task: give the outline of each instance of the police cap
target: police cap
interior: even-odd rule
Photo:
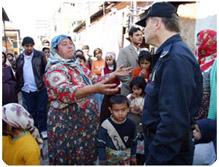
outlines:
[[[136,24],[141,26],[144,27],[146,26],[146,19],[149,17],[164,17],[169,18],[173,15],[172,14],[177,12],[177,11],[176,7],[171,4],[172,3],[166,2],[156,2],[158,3],[154,3],[149,9],[145,11],[140,19]]]

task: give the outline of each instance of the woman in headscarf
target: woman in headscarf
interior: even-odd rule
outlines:
[[[34,121],[31,117],[29,113],[20,104],[14,103],[5,104],[2,108],[3,130],[3,146],[2,144],[3,150],[3,159],[6,164],[11,165],[40,165],[40,146],[41,146],[43,142],[41,138],[40,137],[38,130],[34,127]]]
[[[216,127],[217,123],[216,122],[217,102],[216,104],[217,98],[217,87],[216,89],[217,81],[216,69],[217,65],[216,63],[217,55],[217,35],[216,31],[207,29],[208,30],[203,30],[198,33],[197,40],[197,46],[196,55],[202,71],[203,79],[203,94],[201,106],[199,111],[196,117],[196,125],[193,131],[193,135],[195,143],[195,150],[193,162],[193,165],[205,164],[209,165],[213,164],[216,159],[216,153],[215,155],[216,149],[217,134]],[[202,156],[200,159],[200,152],[202,153],[201,156]],[[211,146],[214,144],[214,147]],[[206,144],[199,144],[204,143]]]
[[[97,109],[97,105],[94,93],[112,94],[118,91],[116,84],[106,84],[117,76],[128,75],[131,71],[127,68],[120,68],[105,79],[101,81],[102,78],[98,78],[94,75],[92,75],[89,69],[74,62],[73,55],[74,55],[75,47],[70,36],[60,35],[53,38],[51,43],[52,49],[52,54],[49,59],[47,66],[45,77],[45,82],[49,96],[50,106],[48,114],[48,145],[49,165],[56,165],[60,164],[64,165],[75,164],[79,165],[84,164],[94,165],[97,158],[96,136],[99,122],[99,117]]]
[[[203,83],[203,94],[202,103],[200,109],[195,118],[197,120],[205,118],[207,118],[208,114],[210,97],[210,72],[213,64],[216,59],[217,55],[217,36],[216,31],[208,29],[207,29],[199,32],[197,36],[197,44],[196,42],[197,48],[195,54],[197,58],[200,65],[201,71],[202,69]]]

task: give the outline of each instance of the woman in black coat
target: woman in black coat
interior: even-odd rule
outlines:
[[[6,64],[6,55],[3,51],[2,53],[2,80],[3,84],[2,91],[3,95],[2,96],[2,105],[4,105],[10,103],[17,103],[18,101],[16,87],[17,84],[16,83],[15,77],[12,71],[11,67]]]

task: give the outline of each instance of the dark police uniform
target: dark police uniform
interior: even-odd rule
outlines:
[[[194,149],[192,138],[192,131],[193,117],[196,111],[197,112],[201,102],[202,92],[202,75],[198,64],[193,54],[178,34],[166,40],[158,49],[155,56],[157,60],[152,72],[151,79],[144,90],[146,94],[143,115],[143,121],[145,140],[146,164],[180,164],[187,165],[192,164]]]

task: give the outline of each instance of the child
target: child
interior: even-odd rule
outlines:
[[[96,48],[94,51],[94,57],[98,58],[97,59],[96,61],[93,61],[91,69],[92,73],[93,73],[99,76],[101,75],[101,71],[105,64],[105,62],[103,58],[102,57],[102,50],[100,48]]]
[[[34,122],[29,113],[20,105],[16,103],[11,103],[7,104],[2,107],[3,131],[3,146],[2,144],[3,150],[3,159],[6,164],[11,165],[40,165],[40,148],[38,144],[42,144],[43,142],[41,138],[39,137],[39,133],[37,129],[33,126]],[[35,136],[36,140],[34,138]]]
[[[93,60],[91,70],[92,74],[94,74],[98,76],[102,76],[101,75],[102,68],[104,68],[105,62],[103,58],[102,57],[102,50],[100,48],[96,48],[94,51],[94,57],[95,57],[98,59],[94,61]],[[104,95],[103,97],[103,94],[98,93],[97,95],[96,93],[96,98],[98,105],[98,109],[99,113],[101,111],[101,107]]]
[[[50,48],[48,47],[43,47],[42,50],[44,53],[44,54],[46,57],[47,63],[50,56],[51,52],[50,54]]]
[[[76,62],[84,66],[88,65],[86,63],[86,61],[83,51],[78,49],[78,50],[75,51],[75,54]]]
[[[145,80],[144,78],[139,76],[139,77],[132,78],[134,79],[130,82],[130,88],[132,93],[127,96],[130,102],[130,109],[129,118],[135,122],[137,127],[137,131],[139,132],[139,125],[141,118],[143,110],[144,100],[144,91],[146,84]]]
[[[86,66],[87,66],[89,70],[91,70],[92,62],[93,62],[95,57],[93,57],[93,56],[89,54],[89,51],[90,49],[88,45],[83,45],[82,48],[82,50],[86,60]]]
[[[116,70],[115,53],[113,52],[107,52],[105,58],[105,66],[102,70],[102,72],[101,76],[104,76],[113,72]],[[109,101],[112,95],[104,95],[104,96],[101,107],[100,118],[100,124],[106,119],[110,117],[111,114],[109,108]],[[119,79],[116,79],[111,82],[114,83],[118,86],[120,83]]]
[[[105,56],[105,65],[102,69],[101,76],[103,76],[112,72],[116,70],[116,69],[115,53],[114,52],[107,52]]]
[[[137,144],[138,142],[137,147],[136,154],[137,164],[139,165],[143,165],[144,163],[144,152],[142,128],[142,122],[141,120],[143,111],[144,101],[144,91],[146,84],[146,82],[144,78],[142,77],[135,77],[130,83],[130,88],[132,92],[132,93],[127,96],[130,102],[130,111],[128,115],[128,118],[135,122],[137,129],[137,137],[138,135]]]
[[[147,50],[143,50],[141,51],[140,51],[138,59],[138,62],[140,67],[135,68],[132,73],[132,78],[139,76],[141,76],[145,78],[146,82],[149,80],[150,72],[151,59],[151,55],[150,52],[146,51]]]
[[[128,100],[125,96],[121,95],[116,95],[111,97],[110,102],[110,106],[109,108],[111,112],[111,116],[102,123],[98,133],[97,141],[98,145],[98,150],[99,164],[104,165],[119,165],[132,164],[136,164],[136,160],[135,156],[136,152],[136,129],[135,125],[131,120],[127,118],[127,115],[129,111],[129,104]]]

